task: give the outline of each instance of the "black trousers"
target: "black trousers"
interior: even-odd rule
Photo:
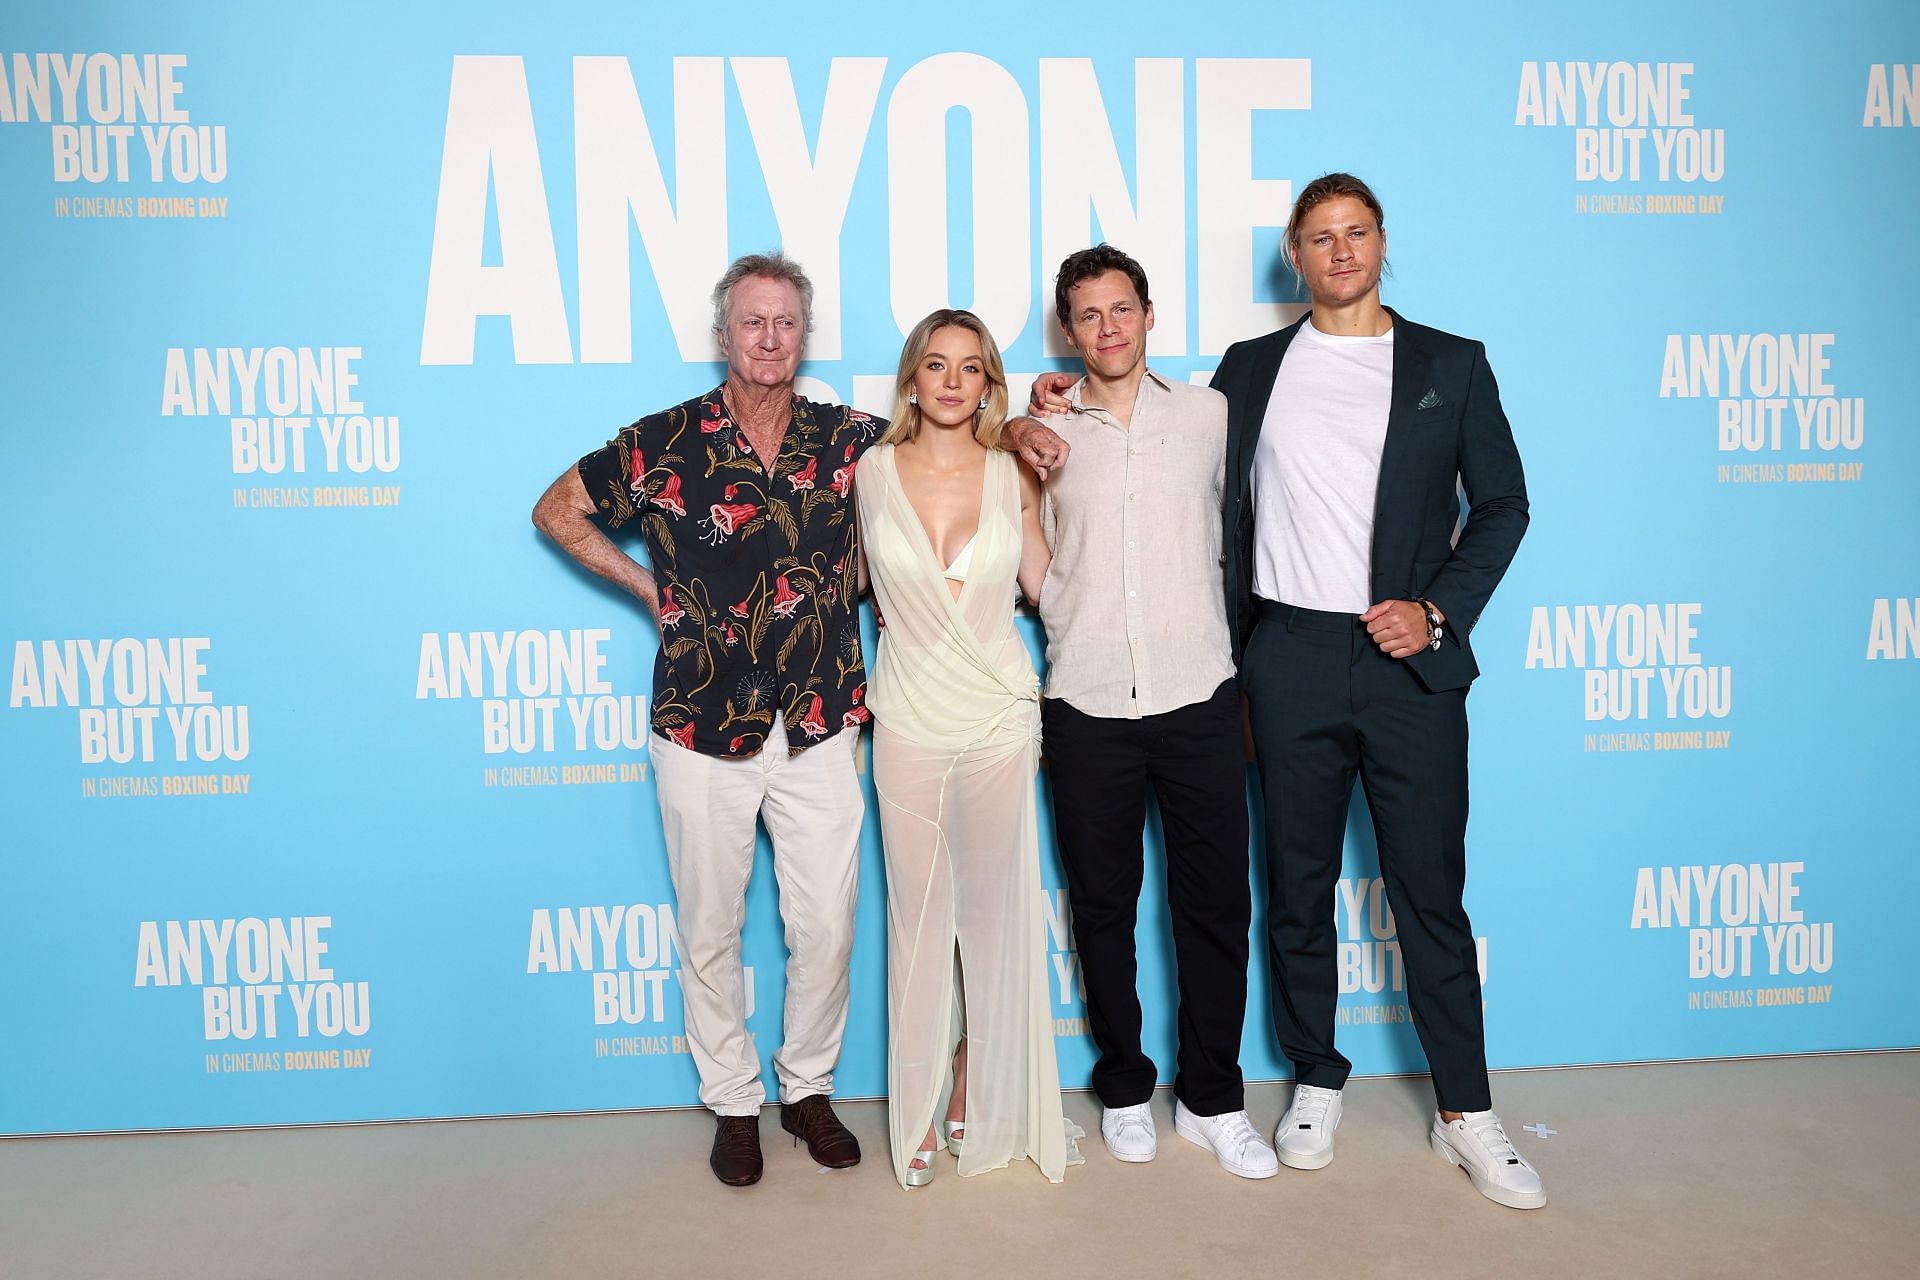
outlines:
[[[1044,703],[1044,731],[1059,847],[1068,883],[1075,940],[1084,976],[1089,1023],[1099,1054],[1091,1076],[1093,1089],[1108,1108],[1148,1102],[1157,1081],[1156,1066],[1141,1047],[1142,1014],[1136,986],[1135,932],[1143,877],[1143,831],[1148,784],[1158,797],[1167,852],[1168,890],[1179,998],[1176,1094],[1194,1113],[1208,1117],[1244,1108],[1239,1052],[1245,1018],[1251,909],[1244,751],[1237,686],[1229,679],[1206,701],[1157,715],[1131,719],[1092,717],[1055,698]]]
[[[1429,693],[1406,663],[1384,656],[1354,616],[1264,603],[1241,664],[1265,805],[1265,852],[1269,877],[1268,944],[1275,1031],[1302,1084],[1342,1088],[1352,1066],[1334,1047],[1337,994],[1335,903],[1350,796],[1357,773],[1374,819],[1382,877],[1397,926],[1413,1022],[1430,1066],[1439,1109],[1453,1111],[1489,1110],[1480,982],[1473,931],[1463,904],[1468,799],[1466,690]]]

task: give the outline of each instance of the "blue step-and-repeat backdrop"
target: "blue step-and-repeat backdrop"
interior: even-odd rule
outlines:
[[[635,604],[570,567],[528,524],[531,503],[562,467],[628,421],[718,382],[707,292],[731,255],[784,244],[820,286],[805,389],[883,412],[903,331],[937,305],[979,310],[1023,376],[1068,366],[1048,315],[1053,265],[1099,237],[1131,250],[1152,275],[1157,369],[1203,381],[1226,346],[1299,314],[1276,250],[1293,191],[1329,168],[1367,176],[1387,207],[1391,303],[1410,318],[1485,340],[1530,474],[1532,531],[1476,634],[1469,904],[1481,942],[1492,1062],[1505,1068],[1920,1044],[1906,945],[1920,874],[1910,800],[1920,683],[1920,368],[1901,335],[1920,283],[1920,11],[1904,3],[1376,5],[1348,15],[1268,0],[1050,8],[991,1],[944,13],[872,5],[316,6],[25,4],[0,19],[0,187],[7,288],[0,319],[4,844],[0,859],[0,1132],[39,1133],[691,1105],[697,1097],[675,976],[680,954],[644,732],[655,630]],[[1422,1069],[1363,807],[1338,895],[1343,1046],[1364,1074]],[[884,1093],[884,876],[870,820],[842,1095]],[[1064,1081],[1083,1085],[1092,1060],[1060,872],[1047,847],[1051,976]],[[752,1021],[765,1057],[779,1036],[783,953],[769,865],[749,894]],[[1162,890],[1142,902],[1143,985],[1160,1062],[1171,1070],[1172,994]],[[1283,1077],[1257,972],[1244,1053],[1251,1078]]]

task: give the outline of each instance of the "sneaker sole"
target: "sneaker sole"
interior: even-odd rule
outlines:
[[[1548,1202],[1544,1190],[1530,1194],[1514,1192],[1494,1184],[1461,1158],[1436,1129],[1430,1132],[1430,1144],[1435,1152],[1450,1163],[1467,1173],[1476,1191],[1494,1203],[1514,1209],[1525,1210],[1543,1208]]]
[[[1157,1157],[1157,1137],[1149,1120],[1148,1124],[1142,1127],[1146,1129],[1151,1145],[1147,1152],[1135,1154],[1124,1153],[1115,1148],[1111,1139],[1107,1135],[1103,1125],[1101,1131],[1102,1141],[1108,1152],[1115,1160],[1126,1163],[1149,1163]]]
[[[1289,1168],[1305,1171],[1313,1171],[1325,1168],[1331,1163],[1334,1157],[1333,1149],[1329,1147],[1326,1151],[1316,1154],[1302,1154],[1290,1152],[1276,1144],[1276,1154],[1281,1163]]]
[[[1278,1132],[1275,1136],[1274,1148],[1278,1159],[1287,1167],[1304,1171],[1314,1171],[1327,1167],[1334,1158],[1333,1134],[1337,1132],[1340,1123],[1337,1117],[1332,1130],[1328,1135],[1328,1145],[1323,1153],[1291,1153],[1282,1146]]]
[[[1276,1176],[1278,1172],[1277,1166],[1271,1169],[1252,1169],[1231,1163],[1221,1157],[1210,1141],[1195,1127],[1189,1125],[1187,1118],[1183,1115],[1176,1118],[1176,1133],[1212,1154],[1224,1169],[1237,1176],[1251,1180],[1262,1180]]]

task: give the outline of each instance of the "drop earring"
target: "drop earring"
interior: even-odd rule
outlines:
[[[908,404],[917,406],[918,401],[917,396],[917,391],[909,393]]]

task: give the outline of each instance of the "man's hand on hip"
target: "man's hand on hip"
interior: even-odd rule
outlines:
[[[1366,625],[1370,636],[1387,657],[1402,659],[1428,648],[1430,642],[1425,609],[1419,602],[1404,600],[1385,600],[1374,605],[1360,616],[1360,621]]]

